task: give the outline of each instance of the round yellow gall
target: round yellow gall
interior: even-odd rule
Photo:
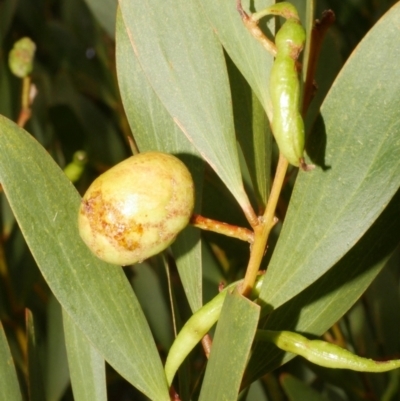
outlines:
[[[80,207],[78,220],[80,236],[92,252],[101,259],[109,263],[123,266],[140,262],[166,249],[175,239],[177,235],[188,223],[193,211],[194,203],[194,185],[190,173],[184,164],[174,156],[159,152],[148,152],[133,156],[118,164],[97,178],[88,189],[84,196]]]

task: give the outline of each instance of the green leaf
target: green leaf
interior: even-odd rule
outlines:
[[[263,384],[261,380],[255,382],[251,385],[249,390],[243,394],[246,396],[243,398],[239,398],[239,401],[245,400],[248,401],[269,401],[269,400],[264,389],[264,388]],[[269,387],[268,384],[266,387],[270,388]]]
[[[4,117],[0,117],[0,180],[29,247],[49,286],[65,310],[103,356],[120,374],[150,398],[158,400],[169,400],[168,390],[161,362],[149,328],[134,294],[121,268],[106,264],[94,257],[79,238],[77,223],[77,215],[80,202],[79,195],[63,173],[46,152],[31,136]]]
[[[236,145],[228,78],[222,49],[198,5],[192,1],[179,0],[171,4],[154,0],[144,2],[136,0],[131,2],[121,1],[120,6],[122,15],[131,47],[130,51],[135,53],[144,72],[154,91],[177,125],[202,156],[218,174],[244,210],[248,211],[250,207],[248,198],[243,188]]]
[[[47,303],[47,330],[46,353],[45,368],[46,368],[44,381],[46,396],[46,400],[51,401],[56,401],[60,399],[65,392],[70,383],[70,377],[69,375],[64,333],[62,319],[62,309],[58,301],[52,294]]]
[[[0,399],[6,401],[10,400],[17,401],[21,401],[23,400],[19,385],[14,363],[7,340],[4,330],[3,326],[0,322],[0,375],[1,379],[0,394]]]
[[[272,113],[269,90],[269,76],[273,61],[273,56],[267,52],[257,40],[248,32],[243,23],[238,12],[234,1],[216,2],[211,0],[197,1],[204,10],[214,30],[236,67],[232,68],[229,62],[231,85],[237,134],[251,176],[260,211],[264,209],[269,191],[270,183],[271,135],[268,119],[265,114],[271,119]],[[261,10],[274,2],[271,1],[259,0],[250,6],[247,0],[242,2],[243,7],[248,13]],[[272,40],[271,32],[274,28],[274,18],[261,20],[260,25]],[[241,74],[246,79],[252,90],[253,94],[241,83]],[[236,68],[242,74],[235,73]]]
[[[282,375],[280,382],[283,388],[290,401],[305,401],[303,400],[312,401],[328,401],[326,397],[321,396],[318,392],[305,383],[293,376],[289,374]]]
[[[43,384],[43,372],[40,363],[39,353],[40,351],[37,345],[37,341],[35,329],[34,319],[31,311],[27,309],[25,315],[27,332],[27,336],[28,374],[28,385],[29,397],[30,401],[42,401],[46,399],[45,392]]]
[[[268,119],[260,102],[244,78],[229,58],[227,61],[231,88],[236,131],[239,144],[243,153],[251,179],[254,193],[260,211],[264,210],[268,197],[270,185],[270,178],[271,152],[272,138]]]
[[[124,108],[133,133],[135,141],[141,151],[157,150],[175,154],[184,162],[191,172],[195,185],[196,199],[195,212],[200,213],[204,169],[203,162],[200,155],[177,126],[151,86],[132,48],[123,19],[119,10],[117,16],[116,49],[118,79]],[[202,306],[202,276],[200,231],[189,226],[178,237],[172,247],[176,260],[180,276],[191,308],[194,312]]]
[[[74,401],[84,401],[88,400],[107,401],[107,396],[105,366],[104,358],[99,353],[89,342],[86,337],[64,310],[63,313],[63,319],[65,339],[68,357],[68,363],[74,397]]]
[[[173,342],[173,332],[171,318],[171,312],[169,306],[168,300],[163,291],[162,281],[166,276],[158,274],[158,271],[154,271],[148,263],[144,262],[141,264],[137,264],[132,267],[134,275],[131,281],[133,288],[138,299],[159,347],[168,350]]]
[[[94,15],[111,38],[115,38],[115,23],[117,8],[117,0],[103,0],[99,1],[93,0],[84,0]]]
[[[248,82],[263,106],[269,118],[271,119],[272,113],[269,90],[268,89],[270,72],[273,61],[273,56],[267,52],[264,48],[248,31],[245,27],[237,10],[235,1],[225,1],[219,2],[212,0],[197,0],[203,9],[219,39],[232,60]],[[243,9],[249,13],[262,10],[275,2],[268,0],[259,0],[252,2],[246,0],[242,2]],[[274,18],[263,19],[259,26],[268,33],[269,39],[274,40],[270,33],[274,31]]]
[[[400,216],[398,212],[400,205],[400,190],[379,218],[358,243],[331,269],[324,275],[305,290],[271,313],[264,327],[273,330],[289,330],[317,336],[321,335],[343,316],[364,292],[384,266],[400,242]],[[285,355],[272,345],[257,344],[251,358],[245,379],[247,385],[266,373],[291,359],[293,355],[289,354]]]
[[[349,251],[376,219],[393,196],[400,184],[400,142],[398,138],[400,101],[398,94],[400,90],[400,54],[381,43],[400,43],[396,23],[400,16],[400,6],[396,6],[382,18],[360,44],[343,69],[323,104],[319,123],[312,134],[316,147],[309,151],[318,167],[312,172],[300,172],[298,177],[280,238],[270,263],[260,297],[269,309],[278,307],[310,285],[328,270],[345,254]],[[384,65],[378,60],[385,60]]]
[[[214,400],[228,401],[237,399],[243,375],[249,356],[250,350],[258,323],[260,310],[259,306],[235,292],[233,293],[228,293],[225,299],[217,326],[210,356],[200,394],[199,401]]]

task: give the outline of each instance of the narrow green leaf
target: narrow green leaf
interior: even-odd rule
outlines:
[[[251,385],[250,388],[244,398],[239,398],[239,401],[245,400],[246,401],[269,401],[265,389],[264,391],[264,386],[261,380],[258,380]]]
[[[44,398],[48,401],[57,401],[62,397],[70,383],[64,333],[62,319],[62,309],[57,299],[52,294],[47,304],[47,323],[46,332],[47,332],[45,368],[45,376],[44,381],[46,397]]]
[[[19,385],[14,363],[3,327],[3,326],[0,322],[0,375],[1,379],[0,394],[0,400],[3,401],[21,401],[23,400]]]
[[[79,195],[63,173],[46,152],[31,136],[4,117],[0,117],[0,180],[26,240],[48,284],[65,310],[103,356],[120,374],[150,398],[158,400],[169,400],[168,390],[161,362],[149,328],[134,294],[121,268],[106,264],[94,257],[79,238],[77,223],[77,215],[80,202]]]
[[[307,384],[293,376],[289,374],[284,374],[281,378],[280,382],[287,396],[290,401],[305,401],[303,400],[312,401],[329,401],[321,395]]]
[[[34,320],[31,310],[26,310],[25,319],[26,319],[27,337],[28,372],[28,387],[29,397],[30,401],[41,401],[46,400],[45,392],[43,384],[43,371],[40,364],[39,351],[37,343]]]
[[[324,275],[310,286],[292,299],[271,313],[264,327],[273,330],[288,330],[320,336],[343,316],[364,292],[384,266],[400,242],[400,216],[398,212],[400,207],[400,190],[396,195],[379,218],[358,243],[331,269]],[[252,356],[246,376],[246,383],[250,383],[264,374],[289,360],[293,356],[288,354],[284,355],[273,345],[257,344]]]
[[[376,219],[393,196],[400,184],[400,142],[399,138],[400,82],[400,54],[381,43],[400,43],[396,23],[400,17],[400,6],[398,5],[379,21],[354,52],[333,86],[322,107],[320,121],[312,135],[316,144],[314,150],[310,150],[314,162],[319,166],[313,171],[299,174],[281,235],[270,263],[260,297],[271,308],[276,308],[310,285],[336,263],[360,238]],[[385,60],[384,65],[378,60]]]
[[[264,48],[246,29],[236,8],[236,0],[218,2],[211,0],[197,0],[203,9],[223,46],[231,58],[248,82],[260,101],[270,120],[272,116],[272,112],[268,87],[270,72],[273,61],[273,56],[267,52]],[[274,3],[274,1],[268,0],[259,0],[252,2],[248,0],[243,0],[242,5],[245,11],[249,13],[261,10]],[[259,24],[268,34],[269,38],[273,41],[274,25],[274,18],[264,19]]]
[[[77,326],[67,313],[63,309],[63,318],[65,341],[67,350],[69,370],[71,379],[71,383],[75,401],[84,401],[88,400],[107,401],[107,391],[106,384],[105,363],[104,359],[101,355],[89,342],[87,338]]]
[[[126,114],[137,144],[141,151],[157,150],[175,154],[184,162],[191,172],[195,185],[196,199],[195,212],[200,213],[204,169],[203,162],[200,155],[177,126],[151,86],[132,48],[120,10],[118,10],[117,19],[116,46],[117,69],[120,91]],[[199,230],[188,227],[178,237],[172,247],[176,260],[180,276],[192,310],[195,311],[201,307],[202,301],[201,239]]]
[[[242,150],[251,179],[255,198],[257,200],[259,211],[264,210],[267,201],[270,185],[270,174],[272,138],[268,119],[264,110],[259,100],[235,65],[228,58],[227,63],[229,74],[231,88],[236,132],[238,141]]]
[[[254,303],[234,292],[233,294],[228,293],[222,309],[220,318],[218,322],[211,352],[205,375],[200,394],[199,401],[217,400],[226,401],[236,400],[238,396],[244,372],[249,356],[250,350],[258,324],[260,308]]]
[[[131,52],[135,53],[154,91],[177,125],[202,156],[218,174],[244,210],[249,210],[249,202],[243,188],[236,145],[228,78],[222,48],[197,3],[190,1],[180,0],[173,3],[154,0],[136,1],[120,1],[120,7],[131,46]]]
[[[173,332],[171,318],[171,313],[168,300],[161,285],[161,280],[166,278],[158,274],[145,262],[132,267],[134,275],[131,281],[133,288],[138,299],[156,340],[158,346],[168,350],[173,342]]]
[[[99,1],[93,0],[85,0],[85,2],[99,22],[106,31],[111,38],[115,38],[115,23],[117,7],[117,0],[103,0]]]

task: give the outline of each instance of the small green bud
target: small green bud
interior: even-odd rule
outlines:
[[[74,183],[78,181],[82,175],[86,164],[87,162],[87,155],[85,151],[81,150],[79,150],[74,153],[72,162],[67,165],[64,169],[64,172],[70,180],[70,181]]]
[[[9,54],[9,66],[11,70],[14,75],[20,78],[24,78],[30,74],[33,68],[33,60],[36,49],[35,43],[28,37],[24,37],[16,42],[13,47]]]
[[[94,181],[85,194],[80,208],[78,221],[80,234],[83,240],[95,255],[109,263],[119,265],[127,265],[137,263],[166,249],[175,239],[177,235],[188,223],[193,211],[194,203],[194,185],[190,173],[184,164],[174,156],[158,152],[148,152],[133,156],[118,164],[100,176]]]

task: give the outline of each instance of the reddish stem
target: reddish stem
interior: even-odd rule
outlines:
[[[211,219],[201,216],[202,215],[193,214],[190,223],[194,226],[203,230],[211,231],[231,237],[239,239],[247,242],[252,243],[254,239],[254,233],[250,230],[246,228],[228,224],[226,223]]]

